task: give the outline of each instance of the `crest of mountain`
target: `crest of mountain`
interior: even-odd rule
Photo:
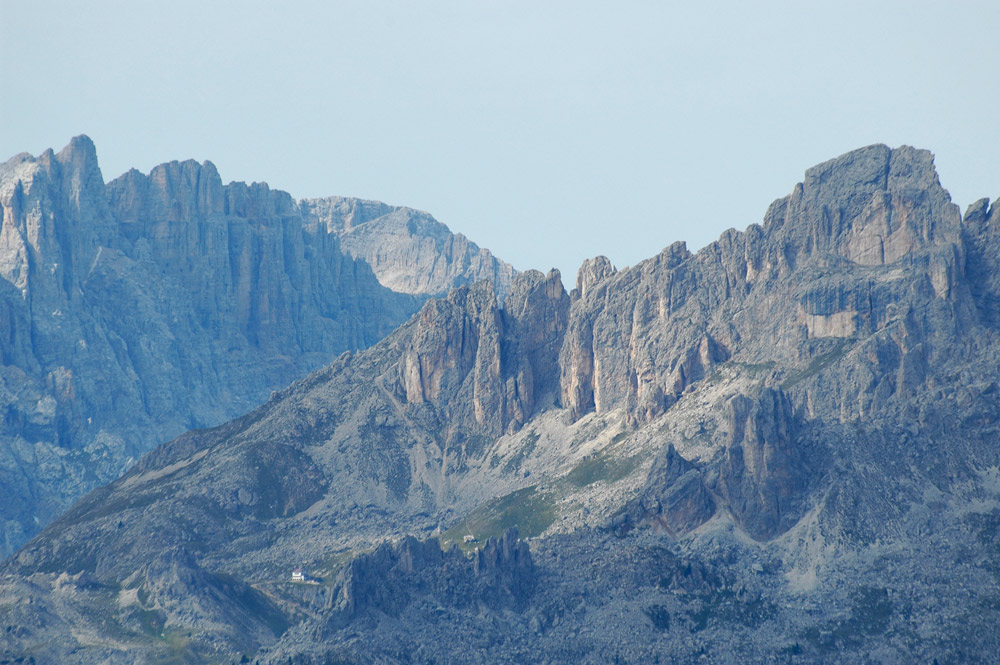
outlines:
[[[92,141],[81,135],[59,153],[21,154],[0,166],[0,496],[0,556],[6,556],[88,490],[113,479],[155,445],[191,428],[214,426],[249,410],[275,390],[327,363],[345,350],[363,349],[386,335],[420,307],[427,293],[416,286],[400,294],[380,284],[368,263],[343,251],[340,238],[311,216],[312,207],[264,184],[223,183],[213,164],[190,161],[164,163],[145,175],[133,170],[105,184]],[[400,278],[425,266],[399,259],[393,265]],[[446,242],[447,229],[434,227],[431,244]],[[450,271],[451,254],[437,257],[439,270]],[[421,228],[406,241],[419,244]],[[505,293],[509,280],[496,283]],[[381,239],[390,248],[395,237]],[[434,249],[424,248],[421,261]]]
[[[503,303],[486,285],[463,286],[427,303],[401,327],[367,350],[349,354],[278,393],[252,413],[214,429],[188,433],[148,454],[122,478],[87,495],[10,559],[0,571],[0,620],[8,653],[62,662],[202,661],[252,659],[260,663],[520,662],[525,663],[689,662],[995,662],[1000,618],[1000,391],[997,378],[1000,211],[984,199],[962,216],[938,181],[930,152],[871,145],[810,169],[789,196],[772,204],[762,224],[731,232],[693,255],[680,243],[631,268],[618,271],[604,258],[587,261],[568,295],[557,272],[517,274]]]
[[[339,237],[342,251],[369,264],[381,284],[399,293],[444,295],[453,287],[487,281],[494,285],[501,300],[506,296],[516,270],[460,234],[453,234],[447,227],[426,213],[404,207],[389,206],[381,202],[342,197],[319,198],[301,201],[302,209],[329,232]]]

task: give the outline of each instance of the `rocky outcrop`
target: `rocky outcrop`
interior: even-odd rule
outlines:
[[[576,280],[576,289],[570,294],[573,300],[584,297],[598,284],[608,277],[612,276],[618,272],[607,257],[599,256],[594,258],[585,260],[578,272]]]
[[[151,627],[164,631],[211,634],[214,639],[221,639],[230,650],[244,650],[273,642],[287,626],[287,621],[279,609],[267,597],[243,582],[230,576],[220,575],[204,570],[185,547],[173,547],[162,552],[125,584],[119,600],[127,616],[135,615],[137,622],[145,621]]]
[[[636,526],[646,523],[663,530],[674,536],[684,535],[708,521],[716,512],[716,501],[704,484],[703,475],[696,465],[683,458],[671,443],[656,460],[639,495],[614,517],[610,526],[618,532],[626,532]]]
[[[627,272],[614,274],[605,263],[586,264],[581,272],[566,337],[560,356],[562,400],[574,419],[591,410],[603,413],[616,408],[624,408],[632,422],[645,422],[661,415],[676,401],[688,386],[706,376],[714,365],[728,358],[726,344],[709,331],[713,311],[726,289],[705,288],[705,276],[682,242],[676,243],[652,259]]]
[[[785,531],[801,516],[808,485],[809,475],[797,437],[797,422],[788,396],[781,389],[765,388],[755,400],[739,394],[727,402],[725,441],[722,460],[717,469],[717,476],[710,481],[717,492],[724,497],[735,520],[751,536],[760,540],[767,540]]]
[[[558,372],[556,360],[568,316],[569,298],[563,288],[558,270],[545,276],[534,270],[516,276],[505,303],[501,306],[493,290],[485,284],[455,289],[445,299],[429,301],[418,316],[399,363],[399,385],[409,404],[435,403],[447,419],[472,424],[482,432],[494,436],[517,429],[533,415],[539,406],[553,403],[557,386],[554,378]]]
[[[444,295],[453,287],[486,281],[493,285],[502,302],[517,271],[461,234],[453,234],[447,227],[426,213],[408,208],[391,206],[379,202],[343,197],[302,200],[302,207],[314,223],[339,237],[343,251],[349,255],[363,260],[372,267],[381,284],[397,292],[419,295]]]
[[[516,529],[510,529],[498,539],[490,538],[470,559],[456,547],[444,552],[437,540],[420,541],[410,536],[395,544],[383,544],[370,554],[363,554],[351,560],[338,575],[324,612],[328,615],[323,634],[337,630],[366,612],[378,612],[397,617],[409,603],[422,596],[429,596],[445,606],[458,607],[475,607],[481,604],[493,608],[516,608],[529,598],[535,586],[535,570],[528,544],[520,540]]]
[[[964,268],[976,302],[979,316],[987,320],[995,327],[1000,325],[1000,303],[996,294],[1000,293],[1000,262],[993,249],[1000,238],[1000,206],[994,201],[991,206],[989,199],[983,198],[969,206],[964,216],[963,231],[966,260]]]
[[[528,598],[534,590],[536,580],[535,569],[528,543],[520,539],[517,528],[507,529],[499,538],[488,538],[481,548],[476,549],[473,558],[473,569],[475,576],[480,583],[499,594],[501,598],[509,598],[516,601],[522,601]]]
[[[799,426],[788,395],[778,388],[765,388],[754,399],[739,394],[726,401],[725,426],[716,433],[721,442],[718,456],[707,464],[697,464],[684,459],[671,444],[656,460],[640,493],[613,518],[609,526],[621,533],[643,524],[654,526],[676,536],[686,534],[709,520],[715,513],[718,501],[727,508],[738,525],[754,539],[767,540],[784,532],[801,517],[812,478],[802,443],[798,440]]]

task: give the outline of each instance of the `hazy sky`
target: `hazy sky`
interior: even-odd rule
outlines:
[[[351,195],[421,208],[521,269],[559,267],[570,282],[583,258],[605,253],[620,267],[650,256],[677,239],[699,248],[728,228],[758,223],[771,200],[789,193],[807,167],[875,141],[934,150],[941,179],[963,209],[979,196],[1000,197],[1000,2],[622,2],[387,2],[368,0],[353,2],[60,2],[0,0],[0,157],[61,147],[75,134],[86,133],[95,141],[106,181],[134,166],[145,172],[163,160],[212,159],[225,180],[265,181],[296,196]]]

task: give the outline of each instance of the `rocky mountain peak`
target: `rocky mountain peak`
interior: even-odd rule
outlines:
[[[25,292],[30,289],[43,307],[61,312],[66,301],[77,299],[80,294],[76,273],[80,266],[89,265],[99,246],[106,244],[114,230],[105,199],[104,184],[93,144],[87,136],[78,136],[57,155],[50,149],[38,157],[8,162],[0,176],[0,207],[4,208],[2,215],[3,226],[0,239],[0,275]]]
[[[444,225],[425,212],[378,202],[345,197],[302,200],[300,204],[314,222],[339,238],[345,252],[369,263],[382,284],[398,292],[427,295],[445,295],[452,287],[471,284],[483,280],[493,283],[501,301],[505,296],[515,272],[513,267],[497,259],[487,250],[478,246],[460,233],[454,234]]]
[[[399,209],[382,202],[355,198],[334,196],[316,199],[306,199],[301,202],[303,206],[311,210],[315,220],[325,225],[330,232],[339,232],[350,231],[357,227],[390,214]]]
[[[883,144],[876,144],[854,150],[814,166],[806,170],[802,184],[803,194],[806,199],[816,201],[844,201],[848,216],[856,216],[864,204],[864,199],[877,191],[883,191],[887,188],[890,162],[893,152],[891,148]],[[853,209],[848,206],[851,201],[856,202]]]
[[[958,241],[961,214],[939,182],[931,152],[904,146],[893,150],[883,145],[874,145],[851,152],[807,170],[803,182],[796,186],[791,195],[772,204],[765,216],[764,228],[770,235],[782,238],[787,247],[780,262],[790,268],[813,255],[836,255],[862,265],[883,265],[892,263],[918,249]]]
[[[974,232],[980,232],[986,227],[1000,225],[1000,205],[998,205],[998,200],[992,200],[992,206],[989,198],[982,198],[968,206],[963,219],[963,224]]]
[[[586,297],[593,287],[600,283],[606,278],[615,274],[617,271],[608,258],[603,256],[597,257],[585,260],[578,271],[576,281],[576,287],[572,295],[573,299]]]
[[[543,316],[548,313],[548,309],[553,302],[562,301],[567,297],[562,282],[560,270],[552,268],[547,275],[537,270],[530,270],[515,276],[511,283],[510,290],[504,305],[506,311],[520,320],[525,320],[537,314]],[[545,311],[532,311],[540,308]]]
[[[181,162],[174,161],[156,166],[149,175],[151,202],[171,221],[187,221],[225,213],[222,180],[214,165],[209,160],[200,165],[192,159]]]
[[[68,145],[54,157],[61,165],[88,178],[94,175],[100,178],[100,169],[98,163],[96,146],[88,136],[80,135],[71,139]],[[100,179],[103,185],[103,178]]]
[[[91,139],[83,134],[72,139],[69,144],[54,156],[51,150],[43,154],[38,160],[37,164],[47,172],[53,186],[68,193],[68,202],[73,207],[63,223],[67,224],[78,221],[87,226],[104,227],[95,229],[99,235],[97,242],[103,241],[110,230],[107,223],[104,199],[104,180],[98,162],[96,148]]]
[[[990,218],[990,199],[985,197],[974,202],[968,206],[963,217],[963,223],[967,225],[979,225],[984,223]]]

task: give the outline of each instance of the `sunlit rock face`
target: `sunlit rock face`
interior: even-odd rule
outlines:
[[[475,425],[494,437],[519,428],[535,413],[537,406],[550,406],[557,390],[557,355],[567,323],[569,301],[557,270],[545,276],[535,270],[516,276],[503,306],[487,283],[455,289],[445,298],[428,302],[415,320],[412,337],[400,362],[400,379],[409,403],[435,402],[452,417]]]
[[[503,300],[517,271],[461,234],[454,234],[444,225],[425,212],[348,197],[330,197],[303,200],[300,205],[312,220],[340,239],[342,251],[353,257],[363,259],[372,269],[381,284],[397,292],[419,295],[445,295],[453,287],[488,281]]]

